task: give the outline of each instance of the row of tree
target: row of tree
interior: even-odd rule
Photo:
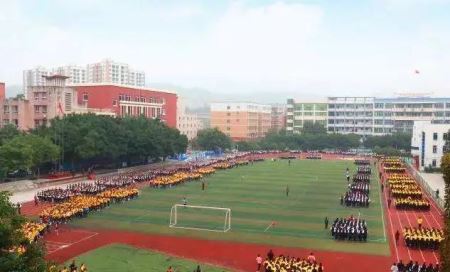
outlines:
[[[278,132],[269,132],[264,138],[251,141],[240,141],[233,143],[230,138],[216,128],[204,130],[199,133],[197,138],[194,142],[194,147],[210,150],[219,148],[222,149],[229,149],[234,147],[241,151],[264,150],[312,150],[335,149],[345,150],[362,147],[372,149],[375,153],[389,155],[400,155],[404,152],[409,152],[410,149],[411,135],[406,133],[381,136],[372,136],[362,137],[355,134],[328,134],[325,127],[317,123],[305,122],[301,135],[289,133],[283,130]]]
[[[3,174],[19,169],[31,170],[35,173],[39,172],[39,168],[51,164],[63,164],[65,169],[77,170],[89,168],[98,165],[104,166],[108,165],[118,166],[124,162],[131,164],[145,163],[151,160],[163,159],[169,156],[185,152],[188,142],[187,138],[176,129],[169,127],[159,120],[153,120],[142,117],[134,118],[130,117],[118,118],[87,114],[85,115],[69,115],[52,120],[49,126],[38,128],[28,133],[20,133],[12,127],[8,126],[0,130],[0,167]]]

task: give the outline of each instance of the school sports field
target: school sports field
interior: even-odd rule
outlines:
[[[347,208],[339,204],[339,198],[347,189],[345,170],[348,166],[353,173],[355,168],[352,160],[292,160],[290,167],[286,160],[267,161],[228,170],[218,170],[215,174],[203,179],[207,185],[206,190],[202,191],[201,181],[195,181],[167,189],[143,188],[137,199],[118,205],[113,205],[96,213],[92,213],[86,218],[73,220],[71,226],[84,229],[137,232],[215,240],[225,240],[238,242],[290,247],[369,254],[386,256],[390,255],[380,200],[379,183],[376,175],[373,175],[370,197],[372,201],[369,208]],[[169,228],[169,218],[171,207],[176,203],[181,204],[184,196],[190,205],[222,207],[231,209],[231,230],[226,233]],[[337,217],[346,217],[352,215],[367,219],[369,235],[367,243],[342,242],[333,240],[328,230],[324,229],[324,217],[329,217],[330,223]],[[178,222],[183,225],[212,228],[218,228],[223,225],[225,217],[223,213],[198,211],[179,209]],[[289,196],[286,196],[286,186],[289,186]],[[264,231],[274,221],[274,226]]]

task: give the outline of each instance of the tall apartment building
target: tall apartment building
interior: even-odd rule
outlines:
[[[425,167],[436,168],[440,167],[442,157],[444,153],[444,148],[450,129],[450,124],[434,124],[429,121],[414,121],[411,145],[411,154],[417,168],[422,171]]]
[[[44,67],[40,66],[39,66],[32,69],[26,70],[23,71],[23,81],[22,86],[25,91],[31,86],[45,86],[46,81],[44,77],[45,76],[47,76],[51,74],[50,70]]]
[[[145,86],[145,73],[140,71],[136,71],[130,68],[128,64],[124,63],[117,62],[107,59],[100,62],[87,65],[87,83],[108,83],[124,85],[138,86],[142,87]]]
[[[450,123],[450,98],[414,97],[380,98],[370,97],[328,97],[328,131],[332,133],[355,133],[361,135],[382,135],[400,132],[412,133],[413,127],[415,121],[429,121],[443,124]]]
[[[281,104],[275,104],[271,105],[271,129],[276,131],[280,131],[281,129],[285,128],[286,120],[286,106]]]
[[[48,68],[40,66],[35,68],[23,71],[23,88],[25,91],[31,86],[45,86],[46,81],[43,76],[54,75],[61,75],[69,77],[66,81],[67,85],[74,84],[92,83],[111,84],[115,84],[135,86],[141,87],[145,86],[145,73],[141,71],[137,71],[130,68],[128,64],[116,62],[112,60],[107,59],[100,62],[91,64],[84,66],[69,65],[53,68]]]
[[[307,122],[319,123],[326,127],[327,125],[327,101],[296,101],[293,99],[287,99],[286,124],[286,131],[290,133],[301,133],[304,123]]]
[[[247,140],[260,138],[265,136],[271,127],[271,106],[269,105],[243,102],[233,102],[227,103],[212,103],[210,107],[211,116],[210,114],[211,126],[213,128],[217,128],[229,136],[234,140]]]
[[[87,71],[85,67],[77,66],[73,65],[69,65],[67,66],[62,66],[54,69],[53,68],[51,73],[54,74],[66,76],[68,77],[66,81],[67,85],[74,84],[86,83],[87,79]]]

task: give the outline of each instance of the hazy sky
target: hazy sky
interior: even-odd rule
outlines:
[[[245,1],[227,1],[211,0],[199,1],[67,0],[50,0],[28,1],[0,0],[0,81],[5,81],[8,85],[21,84],[22,70],[39,65],[50,66],[69,64],[85,64],[107,58],[129,63],[132,67],[146,71],[148,86],[156,81],[188,87],[201,87],[213,92],[249,93],[258,91],[278,93],[293,92],[299,97],[305,94],[318,96],[335,95],[392,95],[396,92],[432,92],[436,95],[450,95],[450,0],[363,0]],[[417,69],[421,74],[413,73]]]

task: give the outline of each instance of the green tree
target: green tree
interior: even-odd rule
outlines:
[[[9,201],[10,194],[6,192],[0,192],[0,271],[22,272],[43,272],[47,270],[47,264],[45,260],[45,251],[43,245],[40,243],[30,243],[26,239],[21,231],[21,227],[25,220],[24,218],[17,214],[17,210]],[[20,246],[24,246],[26,251],[22,254],[20,254],[15,251],[10,251],[10,249],[19,247]]]
[[[442,158],[441,163],[441,167],[445,183],[445,191],[444,208],[445,210],[443,215],[444,225],[444,239],[441,243],[440,248],[440,262],[442,267],[442,271],[446,272],[450,271],[450,153],[446,153]]]
[[[195,142],[198,147],[205,150],[216,150],[221,149],[223,150],[232,148],[231,147],[232,142],[231,138],[226,135],[217,128],[210,128],[208,129],[204,129],[198,132]]]
[[[0,164],[4,172],[15,170],[33,170],[34,173],[39,173],[39,167],[46,163],[55,161],[59,155],[59,149],[56,145],[52,143],[50,139],[31,134],[17,136],[10,140],[0,147]]]
[[[404,150],[408,152],[410,151],[411,141],[411,134],[407,133],[395,133],[397,134],[378,136],[368,136],[365,138],[364,145],[367,149],[368,148],[374,149],[375,147],[384,148],[388,148],[388,147],[397,149],[398,150]]]
[[[4,144],[6,141],[10,140],[16,136],[17,136],[20,134],[19,130],[15,126],[11,124],[8,124],[1,128],[0,129],[0,146]]]

